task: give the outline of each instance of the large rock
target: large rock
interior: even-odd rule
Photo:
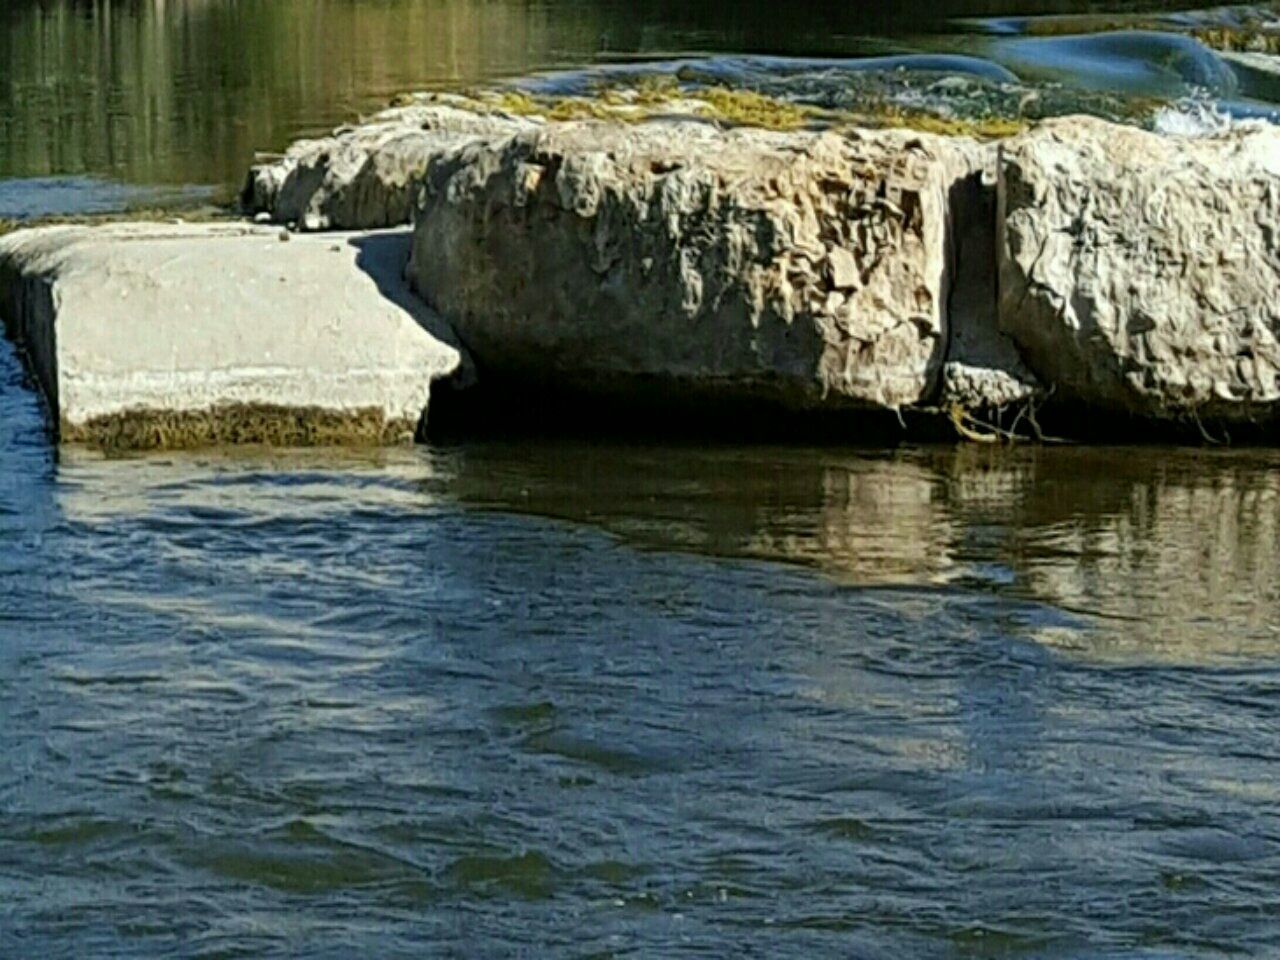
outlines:
[[[231,225],[122,224],[102,227],[51,227],[21,231],[0,238],[0,311],[11,337],[23,347],[34,377],[45,394],[61,439],[121,447],[187,446],[231,442],[309,443],[386,442],[411,438],[428,404],[432,382],[456,371],[462,359],[437,320],[409,292],[403,280],[409,232],[295,238],[283,243],[279,230]]]
[[[1003,146],[1001,163],[1000,320],[1036,373],[1062,398],[1088,407],[1157,418],[1254,419],[1274,416],[1280,391],[1280,129],[1250,126],[1205,139],[1165,137],[1086,118],[1070,118],[1046,123]]]
[[[430,161],[438,155],[476,139],[507,136],[534,124],[530,120],[468,108],[448,102],[427,102],[389,109],[359,125],[343,128],[328,137],[294,143],[283,157],[252,167],[242,194],[242,202],[249,213],[265,213],[274,222],[294,225],[298,230],[371,229],[407,224],[411,219],[415,190]]]
[[[671,392],[761,398],[801,408],[844,405],[896,410],[935,399],[948,342],[948,305],[954,259],[949,193],[985,162],[978,144],[901,131],[779,134],[756,130],[725,132],[705,123],[654,122],[637,125],[564,122],[498,142],[476,143],[431,163],[415,234],[411,275],[417,290],[451,322],[480,365],[511,379],[551,381],[558,387],[632,390],[640,382]]]

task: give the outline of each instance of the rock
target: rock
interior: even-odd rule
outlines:
[[[981,162],[978,144],[904,131],[787,134],[745,129],[725,132],[709,124],[656,121],[642,124],[560,123],[503,140],[476,143],[431,161],[418,218],[410,274],[418,292],[454,325],[480,366],[512,380],[554,382],[557,387],[627,389],[639,382],[665,391],[753,397],[801,408],[844,406],[898,410],[934,398],[948,339],[948,304],[953,268],[949,192]]]
[[[370,229],[400,225],[410,222],[415,188],[432,157],[478,138],[506,136],[534,125],[529,120],[465,108],[446,101],[389,109],[358,126],[344,128],[323,139],[298,141],[283,157],[251,168],[241,199],[248,214],[266,213],[276,223],[295,223],[299,230]]]
[[[1198,139],[1166,137],[1078,117],[1048,122],[1003,146],[1001,153],[1000,322],[1040,378],[1056,389],[1058,397],[1090,408],[1154,418],[1249,420],[1274,416],[1280,390],[1280,129],[1262,126],[1238,127],[1222,135]]]
[[[399,441],[412,437],[428,404],[432,383],[457,371],[463,359],[442,324],[410,294],[403,279],[409,232],[295,238],[280,244],[276,229],[234,224],[185,225],[121,224],[100,227],[64,226],[22,230],[0,237],[0,311],[10,336],[23,347],[33,376],[46,395],[61,440],[117,447],[164,447],[236,442],[295,444]]]

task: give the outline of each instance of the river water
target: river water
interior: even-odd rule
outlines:
[[[482,84],[541,72],[658,59],[754,54],[814,58],[927,58],[879,62],[885,69],[856,72],[862,93],[912,109],[940,100],[939,109],[1041,115],[1085,110],[1111,115],[1192,98],[1248,115],[1274,111],[1280,99],[1280,57],[1242,66],[1199,44],[1188,32],[1226,25],[1252,32],[1280,30],[1280,4],[1270,3],[1187,13],[1176,3],[1147,0],[1101,3],[1078,0],[898,0],[894,3],[752,0],[382,0],[5,0],[0,5],[0,218],[170,205],[231,197],[256,151],[278,151],[300,135],[320,133],[377,109],[404,91]],[[935,71],[937,55],[971,58],[965,73],[1002,81],[959,90]],[[833,86],[843,90],[852,78],[837,66]]]
[[[1280,453],[1260,450],[757,447],[511,438],[365,454],[247,451],[116,459],[50,446],[14,355],[0,344],[0,957],[892,957],[1175,958],[1277,956],[1280,931]],[[1220,60],[1174,40],[1089,35],[1087,55],[1012,18],[1014,5],[934,2],[893,8],[743,3],[731,18],[695,3],[484,2],[477,0],[17,1],[0,10],[0,217],[89,211],[226,194],[253,150],[326,127],[403,89],[597,65],[603,60],[735,52],[824,57],[932,52],[978,57],[1046,90],[1191,97]],[[1258,89],[1228,84],[1199,95],[1256,108]]]

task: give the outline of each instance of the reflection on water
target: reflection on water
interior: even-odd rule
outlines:
[[[716,0],[395,0],[7,0],[0,8],[0,179],[87,175],[160,187],[216,186],[229,196],[256,150],[282,149],[290,140],[354,118],[406,90],[463,85],[556,68],[714,52],[843,57],[929,52],[976,53],[1033,76],[1065,81],[1069,88],[1122,87],[1146,95],[1181,96],[1195,83],[1231,86],[1231,69],[1191,41],[1031,41],[996,39],[978,18],[1096,10],[1085,0],[910,0],[896,3],[745,0],[728,5]],[[25,190],[28,215],[51,213],[36,190]],[[1164,11],[1187,3],[1124,3],[1126,10]],[[1055,111],[1071,108],[1052,90],[1044,92]],[[994,21],[1008,30],[1022,29],[1026,19]],[[152,204],[174,202],[170,192],[151,199]]]
[[[1277,456],[1263,452],[929,449],[890,451],[494,444],[360,454],[235,452],[110,461],[75,450],[52,457],[11,354],[2,353],[0,372],[0,956],[422,956],[525,956],[1208,957],[1265,954],[1280,937],[1280,822]]]
[[[1081,618],[1070,631],[1037,630],[1037,636],[1090,655],[1203,663],[1235,655],[1275,656],[1280,646],[1280,455],[1270,451],[1137,450],[1121,448],[907,449],[892,453],[763,448],[714,451],[533,447],[470,450],[449,488],[465,502],[594,524],[644,546],[804,564],[852,585],[946,585],[1045,603]]]

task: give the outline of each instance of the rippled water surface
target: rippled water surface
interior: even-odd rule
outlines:
[[[1280,931],[1280,456],[1267,452],[1061,450],[714,448],[497,442],[364,455],[250,452],[111,460],[72,450],[54,456],[11,354],[0,355],[0,957],[974,957],[1173,958],[1274,955]]]
[[[1266,451],[913,448],[886,451],[497,440],[374,454],[247,452],[117,459],[50,447],[14,356],[0,344],[0,958],[173,957],[913,957],[1176,958],[1277,956],[1280,931],[1280,454]],[[1091,111],[1140,120],[1153,106],[1266,116],[1280,99],[1276,56],[1233,57],[1202,42],[1204,29],[1276,30],[1275,4],[1175,14],[1173,4],[964,2],[737,4],[544,0],[11,0],[0,5],[0,219],[202,201],[229,194],[252,155],[368,110],[399,91],[558,71],[538,82],[569,89],[595,81],[605,64],[679,61],[708,76],[843,105],[873,100],[976,116]]]

